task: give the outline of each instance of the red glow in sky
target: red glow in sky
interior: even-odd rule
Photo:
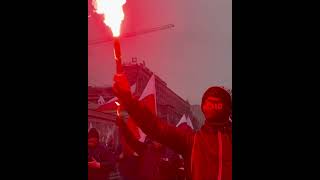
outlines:
[[[122,58],[123,62],[131,62],[132,58],[136,57],[139,64],[145,61],[147,67],[163,80],[167,83],[168,87],[184,99],[188,99],[191,104],[200,104],[203,93],[209,86],[224,86],[228,88],[232,88],[232,0],[168,0],[154,1],[142,0],[127,0],[123,7],[125,16],[121,26],[121,34],[136,32],[168,24],[174,24],[174,28],[152,32],[129,38],[121,38],[121,42]],[[104,86],[108,87],[112,85],[115,71],[115,65],[113,47],[113,41],[93,46],[88,46],[88,84],[95,86]],[[88,41],[98,41],[104,39],[112,39],[112,34],[100,19],[93,16],[88,21]]]

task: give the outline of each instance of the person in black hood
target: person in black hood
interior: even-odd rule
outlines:
[[[113,154],[107,150],[104,146],[99,143],[99,135],[98,131],[94,128],[91,128],[88,133],[88,180],[107,180],[109,177],[109,173],[114,170],[115,166],[115,159]]]
[[[187,131],[175,127],[158,118],[154,113],[150,112],[145,105],[132,96],[128,80],[124,74],[116,74],[114,80],[113,91],[119,99],[120,103],[125,109],[140,128],[149,136],[160,143],[169,147],[178,153],[182,155],[185,162],[187,180],[232,180],[232,125],[229,119],[232,107],[231,96],[226,90],[220,87],[210,87],[204,94],[202,100],[201,107],[206,119],[204,125],[196,132]]]

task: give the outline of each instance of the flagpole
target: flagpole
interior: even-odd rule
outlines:
[[[121,52],[120,41],[119,37],[114,37],[114,55],[116,62],[116,73],[119,74],[123,73],[123,70],[121,56]],[[117,101],[115,102],[117,106],[117,115],[120,119],[120,103]]]
[[[153,79],[154,77],[154,82],[155,96],[155,111],[156,117],[158,115],[157,108],[157,97],[156,84],[155,74],[153,72],[153,77],[154,75]]]
[[[119,37],[114,37],[114,55],[116,62],[116,73],[121,74],[119,73],[123,73],[122,61],[121,54],[120,39]]]

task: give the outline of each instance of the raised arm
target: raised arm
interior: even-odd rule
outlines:
[[[179,153],[183,154],[192,144],[193,138],[193,133],[190,133],[183,130],[170,125],[164,121],[161,120],[152,113],[149,109],[136,99],[132,97],[130,90],[129,84],[125,75],[123,74],[116,74],[114,78],[115,82],[113,88],[114,92],[119,99],[121,104],[127,111],[131,117],[142,130],[149,136],[153,139],[161,143],[162,144],[166,145]]]

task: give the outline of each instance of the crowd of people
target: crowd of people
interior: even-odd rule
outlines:
[[[119,170],[121,179],[126,180],[200,180],[232,180],[232,120],[230,121],[232,107],[231,96],[226,90],[220,87],[210,87],[204,94],[202,98],[201,108],[205,116],[205,124],[196,132],[188,129],[175,127],[168,124],[159,118],[134,97],[132,96],[127,78],[124,74],[116,74],[114,80],[113,91],[118,98],[120,103],[128,113],[135,123],[146,133],[147,137],[144,142],[139,141],[130,131],[123,119],[119,115],[117,122],[121,139],[121,145],[113,151],[99,144],[99,134],[96,129],[92,128],[88,134],[88,174],[89,180],[109,179],[111,171]]]
[[[148,138],[146,138],[145,142],[141,142],[136,139],[131,134],[123,120],[118,119],[119,128],[122,134],[123,134],[121,144],[117,147],[115,147],[112,139],[106,146],[99,142],[99,133],[95,128],[91,128],[88,133],[88,180],[106,180],[110,179],[129,180],[185,180],[185,175],[183,169],[183,161],[182,157],[159,143]]]

